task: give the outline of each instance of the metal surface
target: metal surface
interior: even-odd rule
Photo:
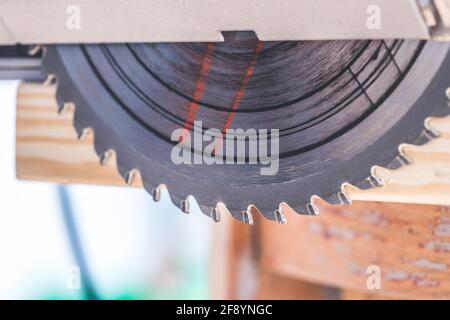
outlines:
[[[95,149],[101,158],[111,150],[116,152],[119,172],[126,180],[139,170],[146,189],[158,200],[162,189],[167,187],[173,201],[185,212],[189,212],[188,198],[193,195],[204,212],[217,221],[223,212],[224,203],[234,218],[252,224],[252,214],[258,213],[271,220],[286,222],[280,203],[286,203],[302,214],[318,214],[313,199],[318,196],[333,204],[351,202],[341,187],[347,182],[363,189],[380,186],[384,183],[373,174],[372,168],[377,165],[393,169],[409,164],[398,148],[402,143],[423,144],[436,136],[424,127],[426,117],[449,115],[450,109],[445,94],[450,82],[450,65],[449,44],[411,41],[295,42],[262,43],[250,37],[237,37],[223,44],[154,44],[67,46],[48,47],[44,62],[47,72],[56,75],[58,83],[58,101],[60,105],[71,102],[76,106],[75,125],[80,134],[87,128],[92,128],[95,136]],[[197,109],[195,118],[204,121],[206,128],[221,127],[233,113],[232,128],[280,128],[280,170],[276,176],[260,176],[259,167],[247,165],[176,165],[171,160],[170,132],[186,124],[192,105]],[[204,91],[200,98],[196,97],[199,80]],[[232,100],[240,96],[238,106]]]
[[[18,79],[30,81],[41,81],[46,78],[42,68],[42,62],[38,52],[33,55],[30,55],[27,47],[15,46],[11,46],[9,47],[0,47],[0,80]]]
[[[41,81],[45,77],[41,67],[41,58],[25,58],[21,59],[15,58],[0,58],[0,80],[6,80],[15,79],[31,81]]]
[[[428,39],[430,34],[415,0],[255,0],[192,0],[186,1],[164,0],[79,0],[75,2],[70,0],[0,0],[0,44],[73,43],[93,43],[152,42],[223,41],[222,31],[254,31],[262,41],[279,40],[374,39]],[[373,8],[380,9],[380,27],[369,28],[367,23],[373,13]]]
[[[446,41],[450,41],[450,0],[419,0],[418,3],[424,19],[425,23],[428,27],[430,31],[431,38],[437,40]]]

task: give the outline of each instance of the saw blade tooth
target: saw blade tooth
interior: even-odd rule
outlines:
[[[285,202],[281,202],[279,205],[279,208],[281,208],[281,212],[282,212],[285,217],[286,213],[288,214],[292,214],[299,215],[300,213]]]
[[[367,190],[373,188],[373,184],[370,179],[371,178],[367,178],[362,181],[357,182],[353,183],[354,186],[361,190]]]
[[[349,184],[350,183],[344,182],[346,183],[341,184],[341,192],[339,193],[339,197],[340,197],[344,205],[351,205],[353,201],[352,200],[348,191],[349,186],[350,187],[354,187]]]
[[[112,158],[114,158],[115,154],[114,150],[110,149],[102,153],[100,159],[100,164],[104,166],[109,164]]]
[[[188,214],[190,213],[190,203],[188,198],[185,199],[180,201],[180,209],[183,213]]]
[[[449,100],[450,102],[450,87],[448,87],[445,92],[445,95],[448,101]]]
[[[58,114],[61,114],[67,112],[73,112],[75,109],[75,104],[72,102],[65,102],[61,104],[58,104]]]
[[[218,217],[220,222],[224,216],[226,220],[228,216],[229,217],[236,218],[228,208],[226,204],[222,202],[218,202],[216,205],[216,207],[212,209],[216,209],[215,211],[213,210],[211,212],[211,217],[212,217],[214,221],[219,222],[215,220],[217,219]]]
[[[75,115],[80,123],[81,118],[79,114],[77,115],[78,112],[76,106],[77,108],[75,101],[71,100],[71,99],[68,95],[63,93],[64,92],[70,91],[70,89],[64,87],[67,85],[61,82],[57,82],[56,87],[56,101],[58,108],[58,114],[61,114],[65,112],[74,112],[73,119],[75,122]],[[85,126],[90,126],[86,124],[85,124]]]
[[[219,218],[220,221],[220,218],[219,213],[215,212],[213,212],[214,210],[212,209],[215,209],[215,211],[219,211],[217,203],[216,206],[210,206],[199,204],[195,196],[190,196],[186,198],[188,198],[190,202],[190,207],[191,211],[196,207],[198,207],[199,211],[204,215],[211,219],[215,222],[219,222],[219,221],[215,221],[215,218]]]
[[[405,165],[410,165],[414,162],[413,161],[412,159],[408,157],[407,153],[405,151],[406,146],[407,148],[407,144],[401,144],[399,147],[399,153],[400,161]]]
[[[286,213],[295,213],[295,215],[300,215],[305,216],[305,215],[309,216],[310,215],[308,207],[309,202],[299,205],[294,208],[285,202],[281,202],[283,203],[280,203],[279,208],[282,208],[282,212],[285,216]]]
[[[48,87],[52,85],[56,84],[57,80],[55,74],[49,73],[48,73],[46,78],[42,84],[44,87]]]
[[[234,219],[249,225],[252,225],[253,223],[253,217],[250,211],[243,211],[229,210],[229,212]]]
[[[93,129],[86,123],[82,120],[82,117],[78,108],[75,108],[75,110],[73,118],[73,125],[77,134],[78,140],[83,140],[90,134],[94,135]],[[94,142],[95,144],[95,140],[94,138]]]
[[[419,140],[418,144],[425,144],[426,143],[439,137],[440,135],[439,133],[430,128],[424,127],[423,133],[424,137],[428,139],[428,141],[424,140],[424,142],[422,143]]]
[[[44,47],[41,45],[33,45],[29,47],[28,52],[27,52],[29,56],[34,56],[36,55],[43,50],[44,50]]]
[[[61,93],[65,90],[62,89],[62,83],[59,82],[57,85],[56,90],[56,101],[58,108],[58,114],[61,114],[60,109],[62,109],[64,108],[64,104],[68,101],[67,98]],[[74,102],[74,110],[76,114],[76,106]],[[75,118],[75,115],[74,116]]]
[[[372,186],[376,188],[381,187],[383,186],[383,182],[379,180],[376,176],[372,175],[369,178],[370,182],[372,185]]]
[[[221,221],[221,214],[220,210],[219,210],[216,208],[211,208],[211,211],[210,216],[213,220],[213,221],[217,223]]]
[[[351,200],[343,187],[344,183],[342,184],[341,185],[341,191],[335,193],[320,197],[322,200],[331,205],[346,205],[351,204]]]
[[[272,221],[279,222],[279,218],[277,216],[275,212],[275,210],[270,211],[270,213],[265,212],[267,211],[262,211],[258,209],[255,205],[249,205],[247,208],[246,212],[250,213],[252,216],[255,215],[259,215],[263,217],[268,220]]]
[[[153,184],[148,183],[148,181],[144,180],[142,181],[144,189],[147,191],[147,192],[152,198],[154,202],[160,202],[163,196],[162,193],[163,188],[166,188],[164,184],[161,184],[155,187]]]
[[[339,194],[340,193],[333,193],[325,196],[321,196],[321,198],[329,204],[334,205],[338,205],[343,204],[342,199]]]
[[[408,144],[404,144],[399,145],[398,150],[398,155],[388,164],[384,167],[390,170],[396,170],[403,167],[411,164],[412,162],[407,156],[404,150],[407,145],[408,147]]]
[[[216,206],[216,208],[220,210],[221,215],[225,215],[230,216],[236,220],[243,222],[247,224],[253,224],[253,217],[251,212],[249,211],[230,210],[226,205],[226,204],[222,202],[218,202]]]
[[[248,211],[242,211],[241,213],[242,217],[239,217],[236,219],[240,220],[249,225],[253,225],[254,222],[253,219],[252,213]]]
[[[369,178],[374,188],[384,187],[385,183],[383,179],[378,173],[379,170],[384,168],[378,166],[372,166],[372,168],[370,170],[370,176]]]
[[[83,129],[77,130],[77,137],[80,141],[84,140],[93,133],[92,129],[90,128],[81,128]]]
[[[279,224],[284,224],[288,221],[287,220],[283,212],[283,208],[281,206],[273,212],[276,217],[276,219]]]
[[[431,123],[433,119],[434,118],[428,117],[430,118],[425,119],[424,124],[425,131],[428,137],[430,137],[432,140],[441,136],[441,133],[434,128],[432,127]]]
[[[128,171],[125,178],[125,181],[127,185],[132,185],[136,176],[137,172],[137,169],[133,169],[129,171]]]
[[[182,199],[178,201],[178,206],[181,212],[188,214],[198,212],[214,220],[214,217],[212,211],[212,207],[209,206],[199,205],[196,199],[193,195],[189,195],[184,199]],[[176,198],[172,194],[171,199]]]
[[[435,131],[432,129],[428,128],[424,125],[423,129],[421,134],[415,142],[414,140],[414,145],[419,146],[424,145],[433,140],[439,137],[439,133]]]
[[[338,195],[341,200],[342,204],[347,205],[353,204],[352,203],[352,201],[347,194],[343,191],[341,192],[339,192]]]
[[[397,158],[398,160],[401,164],[401,166],[406,166],[412,164],[412,160],[411,162],[404,154],[400,154]]]
[[[382,180],[377,177],[372,172],[369,176],[369,177],[362,181],[354,183],[353,185],[359,189],[362,190],[369,190],[369,189],[382,187],[384,184]]]
[[[316,201],[321,201],[321,198],[316,195],[314,195],[310,197],[310,201],[307,205],[307,210],[309,214],[310,215],[315,216],[319,216],[320,214],[320,210],[316,203]]]
[[[410,164],[410,161],[404,155],[400,154],[387,165],[384,167],[390,170],[396,170]]]
[[[308,214],[312,216],[316,216],[320,215],[320,212],[318,208],[311,202],[307,204],[307,208]]]
[[[152,188],[151,193],[152,197],[155,202],[159,202],[161,199],[161,189],[159,186],[157,187]]]

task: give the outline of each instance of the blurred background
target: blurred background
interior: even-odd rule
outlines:
[[[15,178],[15,102],[18,82],[0,81],[0,293],[0,299],[201,299],[208,298],[209,286],[210,243],[212,222],[198,212],[185,216],[166,199],[155,204],[152,199],[143,189],[76,185],[67,187],[44,183],[19,181]]]

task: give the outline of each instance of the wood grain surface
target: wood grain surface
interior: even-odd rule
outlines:
[[[16,172],[19,179],[45,181],[61,183],[101,184],[122,186],[126,185],[116,170],[114,155],[109,159],[106,165],[100,165],[99,159],[94,150],[93,143],[93,134],[89,133],[80,141],[72,124],[74,109],[70,108],[58,114],[54,87],[46,87],[36,84],[21,84],[18,90],[17,100],[16,129]],[[138,187],[142,185],[137,176],[132,184]]]
[[[276,225],[258,220],[259,247],[261,268],[286,276],[303,280],[367,293],[373,296],[407,298],[450,298],[450,207],[443,206],[368,202],[356,202],[351,206],[331,206],[324,203],[319,204],[322,214],[318,217],[300,217],[293,214],[288,215],[288,223],[284,225]],[[371,265],[380,269],[381,290],[369,290],[367,284],[369,276],[368,269]]]

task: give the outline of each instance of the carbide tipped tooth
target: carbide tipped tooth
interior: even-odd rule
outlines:
[[[78,133],[78,140],[84,140],[87,136],[89,134],[90,130],[89,128],[85,128],[81,129]]]
[[[254,221],[253,223],[253,217],[251,213],[252,212],[246,211],[242,211],[242,221],[247,224],[249,225],[253,225]]]
[[[411,162],[404,154],[400,154],[398,157],[399,161],[404,165],[410,165],[411,163]]]
[[[307,206],[307,208],[309,215],[313,216],[317,216],[320,215],[320,212],[318,208],[312,203],[308,203]]]
[[[355,184],[353,185],[361,190],[367,190],[373,188],[374,186],[371,181],[370,178],[366,178],[366,179],[353,183]]]
[[[71,110],[73,110],[75,106],[74,105],[72,102],[64,102],[58,106],[58,113],[61,114],[64,112]]]
[[[112,156],[113,151],[109,150],[103,153],[102,154],[100,158],[100,164],[103,165],[107,165]]]
[[[28,51],[28,55],[33,56],[37,55],[43,48],[41,45],[33,45],[35,46],[31,46]]]
[[[450,102],[450,87],[448,87],[445,92],[446,97]]]
[[[44,87],[47,87],[52,85],[55,84],[56,80],[56,76],[53,74],[48,74],[46,80],[42,83]]]
[[[399,155],[398,157],[400,162],[404,165],[408,165],[412,164],[412,160],[408,158],[407,153],[406,155],[405,148],[408,146],[404,144],[402,144],[401,146],[400,144],[398,151],[399,149]]]
[[[127,172],[126,176],[125,181],[127,185],[131,185],[133,182],[136,175],[136,169],[134,169],[132,170],[128,172]]]
[[[352,203],[351,199],[346,195],[347,194],[343,192],[339,192],[338,195],[341,200],[342,204],[349,205]]]
[[[338,205],[342,204],[342,202],[341,198],[340,198],[338,193],[334,193],[326,195],[320,197],[329,204],[334,205]]]
[[[440,134],[431,128],[425,126],[423,133],[424,136],[429,140],[433,140],[439,137],[440,135]]]
[[[305,215],[306,205],[302,205],[298,207],[295,209],[285,202],[282,202],[279,206],[279,210],[281,210],[281,213],[284,215],[287,213],[285,212],[297,215]],[[298,209],[301,208],[303,209]]]
[[[61,114],[67,110],[66,107],[66,103],[64,103],[59,105],[58,106],[58,114]]]
[[[281,224],[285,224],[287,221],[285,216],[282,211],[282,208],[278,208],[280,209],[276,209],[274,212],[277,222]]]
[[[220,211],[216,208],[212,208],[211,211],[211,217],[213,220],[213,221],[217,223],[221,221],[221,216]]]
[[[440,132],[433,127],[432,122],[433,118],[432,117],[428,117],[430,118],[425,119],[424,123],[424,127],[429,136],[437,138],[441,136],[441,132]]]
[[[276,214],[275,216],[275,211],[270,212],[270,214],[269,214],[265,211],[261,211],[254,205],[249,205],[246,211],[251,215],[260,215],[267,219],[271,221],[278,221]],[[239,218],[238,216],[238,220],[240,220]]]
[[[183,213],[188,214],[190,213],[190,204],[188,199],[184,199],[186,200],[181,200],[180,203],[180,208]]]
[[[383,186],[383,182],[375,176],[373,175],[372,174],[369,178],[370,183],[374,186],[372,187],[381,187]]]
[[[157,202],[159,202],[161,199],[161,191],[159,187],[155,187],[157,188],[153,188],[151,193],[154,201]]]
[[[399,146],[398,151],[399,152],[396,158],[395,158],[387,165],[384,167],[390,170],[396,170],[403,167],[411,164],[412,162],[407,156],[404,150],[407,145],[403,144]]]

